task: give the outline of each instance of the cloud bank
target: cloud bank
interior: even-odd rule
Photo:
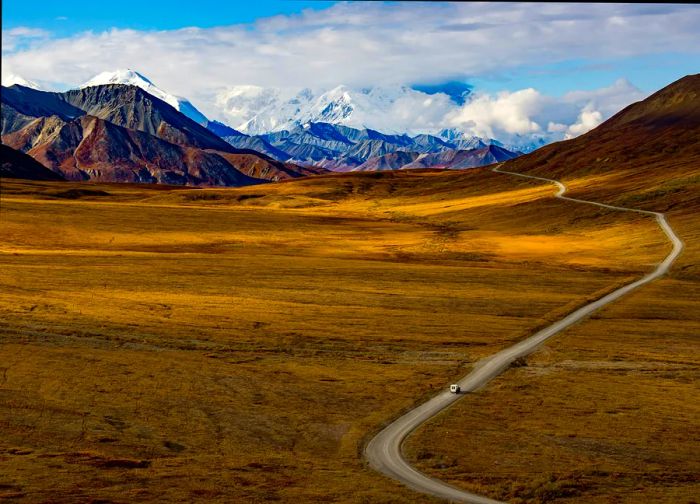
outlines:
[[[478,94],[462,107],[448,114],[445,118],[446,122],[477,136],[501,139],[512,142],[514,138],[536,135],[553,139],[572,138],[593,129],[609,117],[629,104],[645,98],[646,94],[624,79],[619,79],[610,86],[592,91],[576,91],[568,93],[561,97],[546,96],[531,88],[511,92],[505,91],[495,95]]]

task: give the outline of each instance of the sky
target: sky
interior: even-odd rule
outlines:
[[[119,8],[105,10],[99,2],[70,0],[36,3],[19,0],[4,0],[2,16],[2,75],[4,84],[12,74],[38,83],[47,90],[72,88],[103,71],[126,67],[139,71],[161,88],[189,99],[208,116],[229,122],[236,119],[220,106],[237,86],[248,85],[291,91],[307,87],[320,92],[342,84],[354,88],[406,86],[418,90],[413,98],[391,110],[394,129],[430,129],[440,125],[460,127],[501,136],[554,132],[571,136],[675,80],[700,69],[700,6],[676,4],[612,4],[260,1],[252,2],[119,0]],[[448,99],[419,117],[406,111],[425,101],[425,91],[433,94],[456,84],[472,89],[472,99],[465,103]]]
[[[271,0],[222,2],[221,0],[199,0],[195,2],[171,0],[119,0],[118,8],[107,9],[102,2],[78,0],[43,1],[40,8],[33,2],[10,0],[3,0],[3,30],[26,26],[43,29],[60,36],[68,36],[84,31],[103,31],[114,27],[144,30],[169,30],[190,27],[210,28],[215,26],[251,23],[258,19],[278,15],[288,15],[298,13],[306,9],[323,9],[331,6],[336,2],[324,1]]]

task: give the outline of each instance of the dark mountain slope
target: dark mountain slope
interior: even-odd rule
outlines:
[[[251,151],[248,153],[242,152],[235,154],[225,153],[220,151],[216,153],[233,164],[234,164],[238,170],[247,175],[254,178],[274,181],[287,180],[297,178],[301,176],[316,175],[329,172],[321,167],[306,167],[297,165],[290,163],[281,163],[271,159],[267,159],[256,152]]]
[[[17,85],[9,87],[2,87],[2,102],[9,105],[20,113],[29,116],[35,117],[56,115],[65,120],[69,120],[85,114],[81,108],[72,105],[64,100],[62,93],[45,92]]]
[[[25,179],[32,180],[53,181],[64,180],[64,178],[45,167],[30,156],[20,151],[13,149],[5,144],[0,144],[0,177]]]
[[[413,162],[418,158],[420,154],[415,152],[396,151],[377,157],[371,158],[352,170],[353,171],[373,171],[396,170],[401,169],[405,166]]]
[[[242,136],[247,136],[247,135],[218,121],[208,121],[206,125],[207,129],[216,135],[223,138],[225,137]]]

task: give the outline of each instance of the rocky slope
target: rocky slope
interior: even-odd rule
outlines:
[[[56,116],[38,118],[26,127],[13,133],[3,136],[3,143],[27,153],[43,165],[69,180],[87,180],[111,182],[159,183],[185,185],[218,185],[233,186],[248,185],[261,182],[245,174],[216,152],[173,144],[143,132],[124,128],[91,115],[85,115],[70,121],[65,121]]]
[[[159,88],[151,81],[141,74],[130,69],[120,69],[113,71],[102,72],[80,86],[81,89],[85,88],[105,85],[110,84],[119,84],[136,86],[142,89],[148,93],[164,101],[186,116],[199,124],[206,125],[208,119],[187,99],[173,95]]]
[[[86,113],[126,128],[145,132],[176,144],[234,152],[233,148],[219,137],[175,109],[171,105],[136,86],[126,85],[111,84],[99,86],[92,86],[81,89],[68,91],[59,95],[62,100],[82,110]]]

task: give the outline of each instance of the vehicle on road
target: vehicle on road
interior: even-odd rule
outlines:
[[[450,392],[454,394],[456,394],[460,392],[460,386],[457,384],[454,384],[450,385]]]

